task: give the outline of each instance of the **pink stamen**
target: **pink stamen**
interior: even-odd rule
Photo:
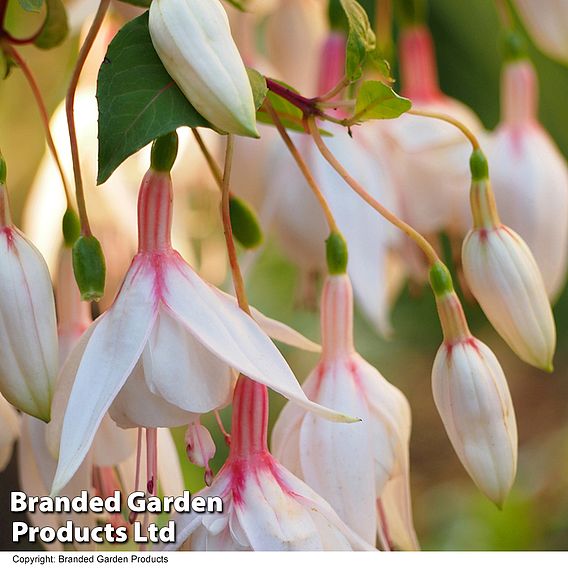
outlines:
[[[150,495],[155,495],[157,491],[157,428],[146,428],[146,439],[147,447],[146,451],[147,463],[147,490]]]

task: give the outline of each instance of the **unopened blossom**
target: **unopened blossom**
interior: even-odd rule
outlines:
[[[256,126],[255,109],[252,90],[244,64],[231,35],[227,14],[219,0],[194,0],[190,2],[177,0],[157,0],[151,4],[149,14],[149,29],[153,44],[164,66],[187,98],[200,114],[221,131],[240,135],[258,137]]]
[[[319,0],[278,0],[278,5],[267,18],[266,25],[266,49],[269,60],[278,72],[275,78],[283,81],[292,86],[304,95],[309,96],[320,94],[318,90],[318,70],[320,63],[320,52],[328,32],[327,2]]]
[[[427,234],[446,230],[462,236],[467,230],[470,219],[468,205],[469,172],[467,166],[470,149],[467,141],[455,127],[438,120],[406,114],[381,126],[391,143],[390,157],[395,169],[399,189],[402,195],[405,219],[416,229]],[[449,115],[463,123],[476,134],[483,130],[480,121],[470,109],[462,103],[445,95],[439,87],[432,39],[429,30],[423,26],[415,26],[402,29],[399,41],[402,94],[412,100],[413,108]]]
[[[518,59],[506,63],[502,71],[501,120],[495,131],[488,140],[487,150],[491,171],[491,179],[500,215],[504,223],[521,235],[533,254],[542,274],[549,298],[555,299],[564,286],[568,256],[568,171],[565,160],[549,135],[538,121],[538,80],[534,66],[528,59]]]
[[[451,285],[447,271],[443,270],[433,275],[441,277],[443,281],[433,282],[438,311],[445,339],[437,352],[432,371],[432,386],[435,403],[453,447],[466,470],[479,488],[488,498],[501,507],[514,481],[517,463],[517,432],[514,410],[506,379],[499,363],[492,351],[483,343],[471,335],[460,302]]]
[[[356,352],[353,343],[353,302],[351,286],[348,275],[328,276],[324,288],[322,302],[322,357],[302,387],[311,399],[361,417],[361,423],[347,425],[329,424],[290,405],[286,406],[277,420],[272,437],[274,455],[290,470],[328,501],[341,518],[367,542],[374,546],[378,533],[383,549],[417,550],[418,544],[413,526],[409,480],[409,443],[411,424],[410,408],[406,397]]]
[[[215,444],[211,435],[208,429],[200,423],[199,419],[197,419],[188,425],[185,434],[185,441],[187,457],[191,463],[205,469],[205,480],[207,485],[210,485],[213,475],[212,471],[209,465],[209,461],[214,457],[216,450]]]
[[[391,257],[400,235],[355,193],[321,154],[311,138],[292,133],[291,138],[307,164],[332,211],[339,228],[347,241],[350,253],[348,271],[353,284],[356,299],[365,314],[381,333],[388,334],[390,330],[389,308],[392,300],[390,289],[393,278]],[[268,167],[267,190],[273,197],[274,225],[283,248],[290,258],[306,272],[325,271],[325,249],[323,244],[329,232],[320,206],[301,172],[281,140],[276,140]],[[327,123],[324,128],[333,134],[326,140],[330,150],[355,179],[376,199],[396,214],[402,214],[387,156],[386,146],[365,125],[355,130],[352,138],[343,126]],[[321,56],[320,77],[320,92],[325,92],[342,78],[345,50],[345,37],[333,32],[326,40]]]
[[[12,455],[13,447],[20,433],[20,418],[15,408],[0,395],[0,472],[4,470],[8,464]]]
[[[138,202],[139,248],[115,302],[85,333],[63,368],[60,380],[73,384],[62,427],[58,469],[54,483],[55,493],[63,486],[81,463],[92,441],[97,427],[107,410],[120,426],[153,428],[177,426],[190,423],[200,414],[225,406],[230,400],[234,382],[233,369],[246,372],[251,378],[269,386],[281,394],[333,419],[348,419],[311,402],[305,396],[284,358],[255,320],[240,309],[232,298],[202,280],[172,247],[170,239],[173,193],[169,171],[175,157],[175,138],[170,135],[156,143],[151,167],[142,181]],[[276,326],[281,338],[283,325]]]
[[[551,371],[556,342],[556,331],[552,312],[541,273],[531,252],[521,237],[510,228],[502,224],[498,216],[490,183],[487,174],[485,158],[480,153],[474,153],[472,161],[479,159],[485,169],[477,175],[474,170],[471,191],[471,199],[474,222],[473,228],[464,239],[462,250],[462,261],[464,273],[469,287],[493,326],[519,357],[526,362],[536,367]]]
[[[0,154],[0,275],[0,372],[0,392],[12,404],[19,409],[44,421],[49,421],[51,399],[57,373],[58,365],[55,307],[51,279],[44,259],[35,247],[12,223],[6,187],[6,169],[4,161]]]
[[[544,2],[540,0],[514,0],[515,5],[531,37],[539,48],[550,57],[568,63],[568,39],[566,33],[568,26],[568,4],[563,0],[548,0]]]
[[[188,513],[175,517],[177,543],[165,546],[166,551],[182,547],[191,550],[254,550],[259,551],[360,550],[373,549],[350,529],[326,501],[276,461],[267,449],[268,402],[266,388],[241,376],[237,385],[233,402],[232,436],[229,458],[211,485],[197,494],[203,496],[220,496],[223,502],[223,512],[204,514]]]

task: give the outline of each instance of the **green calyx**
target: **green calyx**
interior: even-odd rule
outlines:
[[[80,236],[81,227],[79,217],[72,208],[68,208],[65,213],[62,220],[62,229],[65,246],[71,249]]]
[[[348,261],[348,251],[347,244],[341,233],[337,232],[331,232],[326,242],[326,256],[328,271],[330,275],[340,275],[346,273]]]
[[[454,292],[454,288],[451,275],[446,265],[439,261],[438,261],[429,269],[429,279],[431,287],[436,297],[440,297],[450,293]]]
[[[255,211],[246,201],[232,194],[229,199],[229,209],[232,231],[235,238],[245,249],[253,249],[259,246],[263,240],[263,233]]]
[[[106,270],[105,258],[100,243],[93,235],[88,236],[80,236],[73,245],[72,255],[74,275],[81,294],[82,301],[97,301],[101,299],[104,293]]]
[[[503,54],[506,62],[511,62],[527,58],[528,56],[527,44],[524,37],[516,30],[508,30],[504,35],[502,44],[503,46]]]
[[[472,181],[479,181],[488,179],[489,175],[488,164],[487,160],[482,150],[478,148],[473,151],[470,158],[470,169],[472,177]]]
[[[4,185],[6,184],[7,174],[7,166],[5,161],[0,151],[0,184]]]
[[[174,131],[156,139],[153,143],[151,153],[151,168],[156,171],[165,172],[170,172],[177,156],[178,146],[178,138],[177,133]]]

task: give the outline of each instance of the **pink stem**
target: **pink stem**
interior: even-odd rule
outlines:
[[[501,97],[502,113],[502,120],[508,124],[521,125],[533,122],[536,120],[538,112],[538,81],[535,70],[532,64],[529,60],[519,60],[506,64],[503,69],[502,76],[502,93]]]
[[[350,355],[353,351],[353,300],[352,287],[348,275],[332,276],[327,278],[322,295],[321,322],[322,334],[322,357],[328,356],[337,357],[341,355]]]

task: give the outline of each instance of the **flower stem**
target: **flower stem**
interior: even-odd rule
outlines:
[[[87,57],[99,31],[110,3],[110,0],[101,0],[100,4],[85,40],[81,48],[71,79],[68,89],[66,99],[66,111],[74,173],[76,196],[81,226],[82,234],[86,236],[90,236],[91,232],[86,205],[83,184],[81,174],[79,153],[77,137],[74,116],[74,106],[75,96],[80,75]]]
[[[68,210],[72,208],[72,202],[69,188],[62,165],[52,136],[49,121],[49,116],[40,90],[33,74],[26,62],[16,50],[16,49],[9,45],[4,45],[4,49],[16,62],[22,71],[29,85],[36,102],[44,128],[47,142],[50,151],[55,162],[60,175],[66,198]]]
[[[346,76],[343,76],[339,82],[331,89],[327,92],[313,99],[319,102],[328,101],[332,99],[337,95],[343,91],[350,83]]]
[[[398,217],[369,194],[347,171],[339,162],[325,144],[316,125],[314,117],[308,117],[307,120],[308,129],[313,139],[321,154],[326,160],[355,192],[381,215],[391,223],[402,231],[416,243],[424,253],[431,265],[440,262],[438,255],[430,243],[417,231]]]
[[[201,151],[205,158],[213,176],[218,184],[220,189],[222,190],[223,184],[223,175],[220,169],[213,156],[207,147],[201,135],[196,128],[192,128],[192,132],[199,146]]]
[[[441,120],[454,126],[459,129],[471,144],[474,150],[480,150],[481,148],[478,139],[468,127],[460,121],[451,116],[446,114],[416,109],[412,108],[406,112],[408,114]]]
[[[290,153],[296,162],[314,195],[322,209],[326,218],[331,233],[340,233],[330,207],[305,161],[297,149],[268,98],[265,102],[265,107]]]
[[[227,138],[224,173],[223,174],[221,210],[225,237],[231,271],[237,299],[239,305],[241,309],[250,315],[250,307],[247,300],[244,282],[238,261],[236,248],[234,241],[230,215],[230,204],[229,200],[230,196],[230,178],[234,145],[234,140],[233,136],[229,134]]]

